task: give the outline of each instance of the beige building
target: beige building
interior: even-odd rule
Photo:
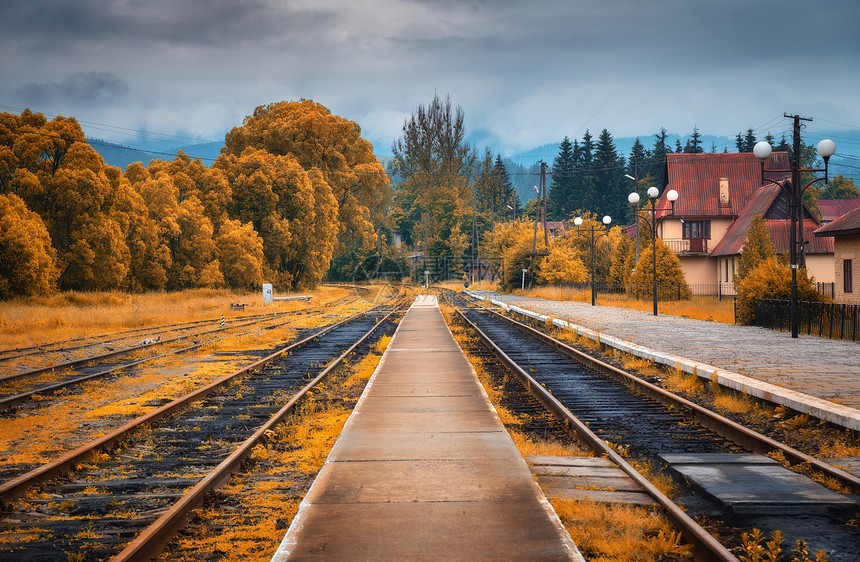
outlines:
[[[833,239],[835,248],[834,263],[835,291],[835,299],[837,303],[850,304],[860,304],[860,283],[858,279],[860,275],[860,207],[836,219],[815,231],[815,238]]]
[[[788,252],[790,227],[787,173],[767,172],[763,181],[761,162],[751,153],[704,153],[700,154],[667,154],[664,194],[673,188],[680,196],[673,205],[663,196],[657,206],[658,234],[679,259],[688,283],[696,294],[734,294],[733,278],[737,269],[737,263],[752,218],[759,213],[765,219],[770,236],[778,252]],[[803,210],[804,237],[809,241],[802,249],[802,259],[817,282],[832,283],[834,279],[833,266],[833,245],[829,239],[813,237],[811,233],[821,225],[804,205]],[[786,152],[774,152],[765,163],[766,169],[787,169],[789,164]]]

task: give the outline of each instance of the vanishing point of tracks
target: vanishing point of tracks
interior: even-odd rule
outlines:
[[[206,494],[225,481],[271,429],[287,416],[306,393],[335,370],[350,353],[393,330],[394,318],[402,299],[396,304],[383,305],[350,317],[282,349],[272,350],[266,357],[131,422],[100,439],[79,448],[50,463],[0,484],[0,499],[5,506],[2,519],[15,522],[21,541],[16,543],[8,534],[0,549],[0,558],[14,555],[16,561],[62,559],[71,551],[83,559],[143,560],[157,554],[184,523],[189,512],[203,501]],[[39,483],[43,492],[25,500],[20,497]]]
[[[676,478],[679,491],[676,499],[684,504],[684,510],[663,494],[629,464],[626,459],[644,460],[653,467],[666,466],[661,456],[675,454],[734,454],[779,452],[792,465],[801,463],[828,476],[856,494],[860,491],[860,479],[736,423],[552,338],[538,330],[487,309],[469,308],[458,312],[459,319],[478,335],[482,342],[507,368],[519,377],[533,395],[597,454],[611,459],[646,491],[674,521],[687,539],[697,546],[697,558],[735,561],[731,551],[696,522],[720,520],[729,522],[718,529],[720,535],[737,546],[740,537],[725,537],[726,533],[773,528],[775,523],[789,530],[808,534],[803,538],[831,552],[831,560],[852,560],[860,547],[860,533],[849,521],[857,518],[858,507],[843,513],[781,515],[777,518],[747,514],[736,518],[723,507]]]

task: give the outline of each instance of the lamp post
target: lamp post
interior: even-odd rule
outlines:
[[[816,150],[823,159],[825,164],[824,169],[810,168],[802,168],[800,161],[801,150],[800,127],[800,121],[812,121],[808,118],[803,118],[798,115],[792,115],[784,114],[794,120],[793,133],[793,146],[792,151],[794,155],[790,169],[765,169],[765,161],[772,153],[772,146],[765,141],[758,142],[754,147],[753,153],[761,161],[761,175],[762,183],[768,182],[780,185],[785,190],[785,185],[763,177],[766,172],[791,172],[789,196],[791,229],[789,243],[790,249],[791,284],[790,293],[790,326],[792,338],[798,338],[799,332],[798,293],[797,274],[798,264],[798,242],[801,247],[801,256],[805,243],[803,233],[802,193],[813,184],[823,180],[826,184],[828,180],[828,165],[829,159],[835,152],[835,143],[829,139],[824,139],[817,144]],[[805,186],[801,187],[801,176],[804,172],[809,173],[824,172],[824,177],[814,179]]]
[[[658,310],[656,252],[656,244],[657,234],[656,227],[657,223],[656,210],[656,203],[660,192],[657,187],[653,186],[647,190],[647,194],[650,200],[650,204],[652,248],[652,265],[653,283],[652,287],[653,307],[653,315],[658,316]],[[638,204],[640,199],[638,192],[633,192],[628,195],[628,202],[632,204],[636,205],[637,228],[638,230],[639,212]],[[678,199],[679,195],[677,191],[673,189],[667,192],[666,196],[672,205],[672,214],[674,214],[674,203]]]
[[[635,205],[634,216],[636,216],[635,245],[635,261],[638,262],[640,251],[639,224],[639,203],[640,197],[638,191],[638,181],[632,176],[625,174],[626,177],[634,181],[634,189],[636,190],[628,195],[628,203]]]
[[[606,231],[596,235],[596,230],[593,222],[590,227],[586,232],[590,232],[591,269],[590,272],[591,305],[595,307],[595,246],[596,240],[602,236],[607,234]],[[574,223],[578,231],[583,223],[582,217],[575,217]],[[605,215],[602,219],[602,223],[608,226],[611,222],[611,218],[609,215]]]

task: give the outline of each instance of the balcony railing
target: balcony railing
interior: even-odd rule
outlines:
[[[689,255],[708,254],[708,239],[704,238],[691,238],[689,239],[664,239],[663,241],[674,254]]]

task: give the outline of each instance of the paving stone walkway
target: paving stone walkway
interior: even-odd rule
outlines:
[[[860,342],[842,341],[803,335],[796,339],[791,338],[790,333],[774,331],[762,328],[704,321],[666,315],[655,316],[648,312],[609,306],[592,306],[588,303],[550,300],[476,291],[474,292],[505,303],[564,320],[659,351],[667,352],[850,407],[860,409]]]

